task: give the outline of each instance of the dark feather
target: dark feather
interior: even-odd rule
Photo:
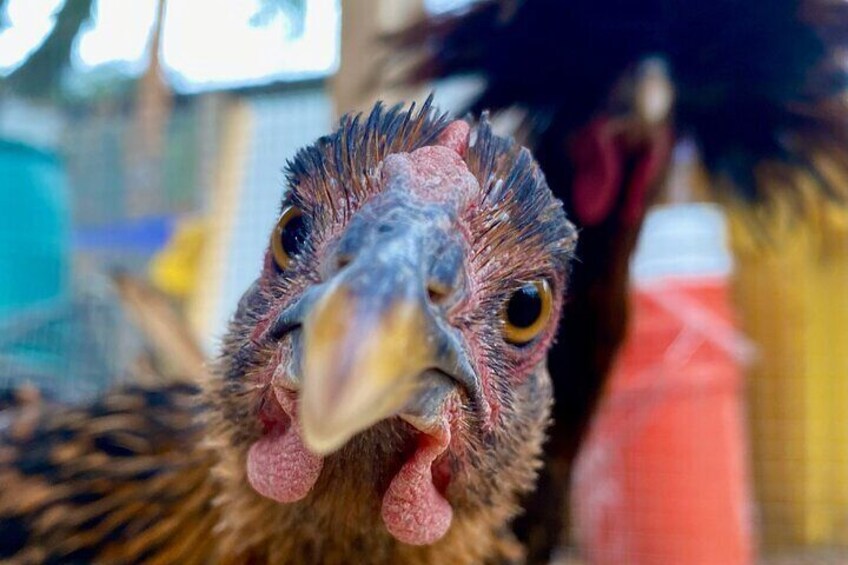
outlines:
[[[397,106],[387,110],[380,103],[367,115],[349,115],[344,117],[337,132],[300,151],[287,165],[287,174],[292,193],[283,206],[294,200],[309,218],[319,216],[319,210],[334,210],[334,216],[342,220],[350,217],[367,197],[382,189],[375,176],[383,159],[391,153],[408,152],[432,144],[450,121],[446,114],[437,114],[433,108],[431,95],[417,111],[414,103],[407,109]],[[473,209],[473,216],[481,218],[509,218],[502,232],[513,238],[500,247],[507,248],[518,241],[533,242],[528,248],[548,251],[557,261],[556,269],[563,270],[570,259],[576,237],[562,210],[561,203],[552,196],[544,176],[528,151],[513,140],[495,135],[485,113],[475,130],[475,139],[469,148],[466,158],[470,170],[477,178],[483,190],[479,207]],[[478,247],[488,249],[487,254],[497,257],[500,249],[491,248],[491,242],[484,242]],[[480,210],[490,210],[489,214],[483,214]]]
[[[848,112],[819,112],[821,106],[832,103],[848,84],[848,65],[837,59],[848,45],[848,3],[823,0],[720,0],[695,4],[671,0],[627,1],[490,0],[482,2],[470,12],[424,21],[394,39],[399,45],[425,54],[408,78],[417,81],[463,75],[481,75],[486,85],[470,105],[473,111],[519,106],[528,109],[537,147],[558,143],[603,109],[617,80],[644,57],[659,55],[668,62],[677,90],[676,119],[679,131],[694,134],[700,145],[708,169],[731,179],[734,193],[750,201],[762,199],[770,188],[755,180],[754,165],[771,159],[811,167],[796,151],[794,135],[813,135],[844,144]],[[830,196],[843,192],[824,182],[819,187]]]
[[[211,459],[195,447],[202,437],[196,417],[202,408],[197,389],[188,385],[173,385],[152,389],[135,386],[114,391],[85,408],[69,409],[30,403],[7,413],[14,418],[0,432],[0,479],[5,488],[0,496],[0,558],[12,558],[19,562],[108,562],[120,555],[122,561],[201,559],[209,553],[209,543],[187,546],[179,537],[196,537],[198,530],[210,534],[215,514],[211,506],[212,493],[207,480]]]
[[[529,141],[554,193],[563,200],[569,216],[580,221],[575,202],[575,177],[580,168],[569,149],[595,119],[615,112],[616,93],[624,78],[647,57],[664,59],[676,91],[672,119],[676,135],[690,135],[696,140],[718,196],[726,200],[813,211],[822,197],[848,202],[848,100],[844,95],[848,81],[848,3],[825,0],[718,0],[704,3],[669,0],[485,0],[464,12],[426,19],[390,39],[397,47],[420,57],[406,79],[417,82],[467,75],[482,79],[483,87],[469,105],[469,111],[521,108]],[[556,346],[550,351],[549,364],[555,387],[554,424],[546,451],[546,462],[536,496],[525,501],[526,514],[515,530],[530,547],[530,562],[546,562],[557,545],[563,542],[570,468],[627,328],[629,262],[642,224],[619,219],[626,191],[622,189],[615,204],[602,221],[581,228],[569,293]],[[629,168],[633,154],[624,156],[623,169]],[[656,189],[646,195],[648,205]]]

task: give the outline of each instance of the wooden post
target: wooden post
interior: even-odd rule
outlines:
[[[366,110],[378,99],[390,104],[421,98],[420,89],[390,87],[385,72],[386,57],[391,53],[379,42],[384,35],[399,30],[424,14],[423,0],[412,0],[401,2],[394,0],[345,0],[342,4],[341,58],[339,70],[332,81],[331,89],[336,117],[348,112]]]
[[[131,215],[139,216],[161,210],[163,193],[162,161],[167,137],[167,130],[172,107],[172,94],[162,75],[161,64],[161,52],[162,34],[166,12],[166,0],[158,0],[157,13],[148,47],[149,65],[137,83],[135,106],[130,127],[127,148],[127,169],[129,176],[128,182]]]

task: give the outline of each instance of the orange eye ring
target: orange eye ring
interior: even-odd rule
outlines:
[[[305,225],[302,211],[293,205],[286,208],[281,215],[272,233],[271,240],[271,250],[275,263],[280,270],[286,270],[291,264],[295,256],[299,254],[305,241]]]
[[[541,280],[526,284],[514,293],[505,304],[501,315],[505,340],[511,344],[520,346],[528,344],[539,335],[547,327],[551,317],[553,308],[553,298],[550,284],[545,280]]]

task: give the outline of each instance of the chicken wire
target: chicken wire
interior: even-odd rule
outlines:
[[[57,153],[69,187],[71,284],[58,297],[24,307],[0,319],[0,389],[30,382],[69,401],[78,401],[117,382],[127,381],[143,348],[144,338],[130,321],[107,275],[115,270],[146,280],[152,259],[166,247],[181,221],[204,216],[211,231],[226,232],[232,243],[221,249],[207,249],[222,267],[217,296],[207,304],[209,325],[199,336],[211,356],[240,295],[260,270],[262,250],[274,219],[284,185],[283,170],[286,160],[305,144],[328,131],[331,115],[329,99],[320,81],[226,94],[214,93],[175,97],[160,157],[137,168],[131,160],[135,117],[125,108],[107,105],[67,109],[43,108],[19,98],[0,99],[0,138],[11,138]],[[211,195],[222,182],[219,160],[238,160],[237,174],[228,180],[240,195],[238,208],[222,215],[214,215]],[[245,142],[234,149],[239,155],[222,156],[224,124],[234,106],[243,107],[242,119],[248,123]],[[4,232],[1,244],[26,250],[18,235]]]
[[[111,385],[127,379],[133,361],[141,350],[142,341],[133,329],[108,279],[93,273],[79,277],[74,283],[69,297],[47,301],[24,309],[0,321],[0,389],[34,385],[48,395],[69,402],[78,402],[89,398]]]

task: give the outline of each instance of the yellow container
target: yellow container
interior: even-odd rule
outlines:
[[[748,376],[749,415],[759,530],[765,551],[797,546],[822,545],[848,547],[848,213],[845,208],[826,201],[813,190],[802,191],[802,202],[779,199],[766,211],[731,205],[729,215],[730,241],[736,257],[734,293],[742,327],[758,348],[758,354]],[[811,187],[811,179],[793,171],[786,181]]]

